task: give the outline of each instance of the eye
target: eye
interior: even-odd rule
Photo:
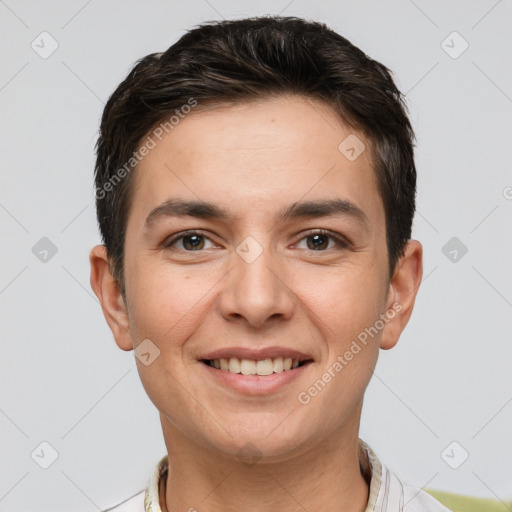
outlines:
[[[167,249],[174,249],[183,250],[187,252],[197,252],[206,249],[212,248],[214,245],[211,239],[200,231],[194,230],[189,230],[171,237],[163,243],[163,247]],[[335,236],[329,232],[324,230],[316,230],[303,237],[296,246],[303,240],[306,240],[306,249],[318,252],[323,252],[326,250],[334,248],[342,249],[350,247],[351,244],[342,237]],[[205,247],[206,241],[211,241],[212,247]],[[179,241],[182,247],[175,247]],[[329,246],[329,241],[333,242]]]
[[[347,248],[350,246],[349,242],[340,237],[335,236],[328,232],[324,230],[318,230],[309,233],[300,240],[311,240],[311,243],[306,242],[307,248],[314,251],[318,251],[322,252],[327,249],[336,248],[340,249]],[[329,239],[333,240],[333,244],[329,247]]]
[[[206,237],[202,232],[191,230],[184,232],[165,241],[163,245],[166,248],[172,248],[178,241],[182,242],[182,246],[178,249],[182,249],[188,252],[199,251],[205,248],[205,240],[209,240],[211,242],[210,238]]]

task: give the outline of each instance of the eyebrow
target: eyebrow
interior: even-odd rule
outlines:
[[[276,215],[277,219],[281,221],[332,216],[342,216],[352,218],[368,229],[369,223],[367,215],[356,205],[348,200],[340,199],[331,199],[327,200],[315,200],[296,202],[281,208]],[[145,221],[145,227],[149,228],[157,219],[175,216],[188,216],[202,219],[219,220],[224,221],[233,220],[234,216],[227,210],[220,206],[210,202],[190,200],[170,199],[153,209],[148,215]]]

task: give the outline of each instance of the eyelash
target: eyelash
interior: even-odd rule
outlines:
[[[319,229],[306,233],[297,243],[306,238],[316,235],[326,236],[334,241],[338,249],[345,249],[351,247],[351,243],[343,238],[335,236],[328,231]],[[188,236],[197,235],[201,236],[213,242],[212,240],[201,231],[195,230],[189,230],[179,234],[164,242],[163,247],[166,249],[172,249],[172,245],[178,241],[183,239]],[[204,250],[184,250],[184,252],[192,253],[195,252],[203,252]],[[311,250],[311,252],[326,252],[330,249],[317,250]]]

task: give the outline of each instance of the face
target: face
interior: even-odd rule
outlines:
[[[389,281],[384,209],[368,149],[354,158],[368,141],[345,125],[328,105],[296,96],[195,111],[180,121],[141,161],[133,177],[135,181],[125,240],[126,328],[121,329],[123,310],[106,314],[119,346],[127,351],[142,346],[152,362],[147,365],[136,359],[143,386],[160,413],[165,433],[179,432],[204,448],[234,455],[249,442],[266,456],[279,458],[310,449],[316,444],[344,431],[357,431],[362,398],[378,356],[379,347],[388,348],[396,343],[410,307],[400,303],[401,283]],[[417,290],[418,271],[405,288]]]

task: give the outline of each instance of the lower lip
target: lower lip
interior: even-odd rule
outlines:
[[[251,395],[263,395],[272,393],[277,391],[286,385],[299,378],[307,370],[311,363],[309,362],[292,370],[286,370],[266,376],[250,375],[244,375],[240,373],[232,373],[227,371],[214,368],[205,363],[201,362],[204,367],[214,378],[218,380],[224,385],[244,394]]]

